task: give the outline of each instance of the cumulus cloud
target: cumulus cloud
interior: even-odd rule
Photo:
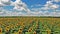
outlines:
[[[23,10],[27,12],[31,12],[30,11],[25,3],[24,3],[20,0],[17,0],[11,4],[15,6],[14,7],[13,9],[21,11]]]
[[[9,16],[12,15],[10,16],[14,15],[12,16],[17,15],[15,16],[20,15],[24,14],[20,12],[25,11],[28,13],[30,12],[30,9],[28,9],[27,5],[20,0],[15,0],[17,1],[13,2],[10,0],[0,0],[0,9],[1,13],[0,11],[0,16],[3,15],[1,16],[5,15],[6,16],[7,15]],[[14,6],[13,10],[12,8],[13,11],[10,11],[2,9],[4,6],[9,6],[7,5]],[[16,9],[16,13],[15,11]],[[19,12],[18,13],[18,11],[19,11]]]
[[[59,8],[59,5],[51,3],[53,2],[51,1],[47,1],[45,5],[45,8],[50,9],[48,8],[53,9]]]
[[[28,12],[30,12],[30,11],[25,3],[24,3],[20,0],[15,0],[17,1],[13,2],[10,0],[0,0],[0,7],[9,5],[14,6],[13,10],[17,10],[21,11],[24,10]]]
[[[11,12],[13,11],[9,11],[7,10],[1,9],[0,12],[0,16],[20,16],[24,14],[25,13],[15,11]]]
[[[44,7],[38,8],[33,8],[31,9],[38,12],[33,12],[33,14],[37,14],[41,16],[41,15],[44,16],[60,16],[60,10],[57,9],[60,7],[60,5],[56,4],[54,4],[52,0],[51,1],[47,1],[45,5],[42,5]],[[55,2],[55,1],[54,0],[54,2]],[[40,5],[40,6],[41,6],[41,5]]]
[[[13,2],[10,0],[0,0],[0,7],[5,6],[7,6],[11,4]]]
[[[51,1],[47,1],[45,5],[40,5],[40,4],[38,6],[44,6],[40,8],[32,8],[31,10],[27,7],[27,5],[23,2],[21,0],[17,0],[14,2],[10,0],[0,0],[0,16],[60,16],[60,10],[55,10],[60,7],[58,4],[55,4],[53,2],[59,1],[59,0],[51,0]],[[2,9],[3,6],[8,6],[8,5],[14,6],[13,11],[8,11],[8,10]],[[24,10],[26,12],[26,14],[25,13],[23,13]],[[50,12],[50,10],[53,10]],[[33,5],[32,7],[34,7]],[[37,6],[37,5],[36,6]],[[16,11],[15,11],[16,10]]]
[[[50,0],[53,2],[60,2],[60,0]]]

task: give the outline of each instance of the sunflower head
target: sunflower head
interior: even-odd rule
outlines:
[[[9,27],[8,25],[5,29],[7,33],[7,30],[8,32],[10,28]]]
[[[28,32],[31,32],[33,30],[29,29]]]
[[[2,28],[0,28],[0,34],[2,32]]]
[[[36,31],[34,31],[33,34],[36,34]]]

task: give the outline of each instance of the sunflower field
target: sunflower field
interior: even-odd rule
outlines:
[[[0,17],[0,34],[60,34],[60,18],[48,17]]]

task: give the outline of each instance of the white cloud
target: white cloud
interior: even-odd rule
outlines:
[[[51,3],[53,2],[51,1],[47,1],[45,5],[47,9],[48,7],[48,9],[51,8],[49,9],[54,9],[59,8],[59,5]]]
[[[23,14],[22,12],[15,12],[9,11],[2,9],[1,8],[0,16],[19,16]]]
[[[0,1],[0,6],[1,8],[4,4],[1,3],[1,0]]]
[[[2,9],[1,13],[0,11],[0,16],[60,16],[60,11],[58,12],[52,11],[54,12],[45,11],[43,12],[44,11],[39,11],[37,10],[36,12],[32,12],[29,14],[30,13],[25,14],[21,12],[15,12],[4,10]]]
[[[30,11],[25,3],[24,3],[20,0],[15,0],[17,1],[13,2],[10,0],[0,0],[0,7],[9,5],[14,6],[13,10],[18,10],[19,11],[26,10],[24,11],[30,12]]]
[[[33,8],[31,9],[38,12],[33,12],[33,14],[36,14],[42,16],[40,15],[45,16],[60,16],[60,10],[57,9],[60,7],[60,5],[56,4],[55,4],[51,1],[47,1],[45,5],[42,6],[44,7],[38,8]],[[39,12],[40,10],[40,14]],[[37,4],[37,6],[38,6],[38,5]],[[51,11],[51,12],[50,13],[50,11]],[[59,12],[58,13],[58,11],[59,11]]]
[[[2,6],[6,6],[11,4],[13,2],[10,0],[0,0],[0,8]]]
[[[25,3],[24,4],[21,0],[17,0],[10,5],[12,5],[15,7],[12,9],[17,10],[21,11],[24,10],[28,12],[30,12],[30,11]]]
[[[45,5],[43,5],[44,7],[41,7],[41,8],[33,8],[31,10],[27,7],[27,5],[23,2],[21,0],[16,0],[15,2],[13,2],[11,0],[6,0],[6,1],[5,0],[0,0],[0,10],[2,11],[0,12],[0,16],[60,16],[60,12],[59,12],[60,10],[58,11],[57,9],[56,12],[55,11],[49,12],[48,10],[54,10],[60,7],[59,5],[55,4],[52,3],[52,1],[47,1]],[[7,6],[8,5],[14,6],[13,10],[17,10],[17,11],[8,11],[8,10],[5,10],[1,8],[2,6]],[[26,11],[26,14],[23,13],[22,11]],[[38,6],[43,6],[39,4]],[[18,12],[18,11],[20,11]],[[37,5],[36,5],[37,6]],[[32,7],[33,7],[33,6]],[[44,10],[44,11],[43,11]],[[58,12],[57,11],[58,11]]]
[[[8,16],[6,15],[10,16],[14,15],[18,16],[16,15],[22,15],[24,13],[21,13],[21,11],[26,11],[28,15],[30,13],[30,9],[28,9],[27,5],[20,0],[15,0],[17,1],[13,2],[10,0],[0,0],[0,8],[1,12],[0,13],[0,17],[1,15],[4,16],[2,15]],[[14,11],[15,12],[12,11],[8,11],[3,9],[2,10],[3,6],[7,6],[8,5],[14,6],[13,10],[16,10],[16,12]],[[17,12],[18,10],[19,12]],[[1,9],[1,7],[2,7],[2,8]]]
[[[60,0],[50,0],[53,2],[60,2]]]

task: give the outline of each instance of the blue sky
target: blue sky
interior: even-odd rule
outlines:
[[[20,0],[25,3],[26,3],[29,8],[31,8],[32,5],[41,4],[42,5],[47,4],[45,3],[49,0]],[[14,7],[12,6],[5,6],[4,8],[8,9],[12,9]],[[14,2],[17,0],[10,0]],[[38,7],[38,6],[37,5],[37,7]],[[34,6],[34,8],[35,8],[35,7]]]
[[[0,16],[10,16],[8,15],[13,16],[26,16],[24,15],[33,16],[60,16],[60,0],[0,0],[0,9],[1,13],[0,11]]]
[[[23,0],[21,1],[25,2],[28,6],[31,5],[29,6],[37,4],[42,4],[42,5],[46,3],[47,0]]]
[[[50,1],[48,0],[20,0],[25,3],[26,3],[26,4],[30,9],[32,5],[36,5],[40,4],[41,5],[45,5],[47,1]],[[8,10],[13,8],[13,6],[4,6],[5,9],[9,9]],[[43,7],[41,6],[34,6],[34,8],[39,7]],[[52,3],[59,4],[60,4],[60,2],[57,3],[55,2]],[[10,0],[14,2],[17,0]]]
[[[45,2],[49,0],[22,0],[24,2],[28,5],[31,5],[29,6],[36,4],[44,4],[47,3]],[[11,1],[15,1],[17,0],[13,0]]]

